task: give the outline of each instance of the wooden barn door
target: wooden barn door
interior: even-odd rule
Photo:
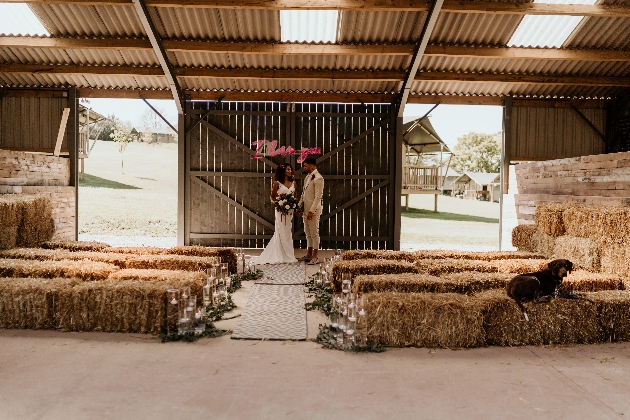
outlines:
[[[186,154],[184,241],[189,245],[264,247],[274,232],[274,211],[269,202],[272,175],[278,164],[289,161],[298,171],[298,194],[300,194],[305,174],[297,160],[299,155],[254,157],[258,140],[278,141],[278,146],[291,147],[298,151],[303,148],[320,148],[322,153],[317,155],[318,169],[325,179],[324,208],[320,226],[321,248],[365,249],[369,248],[394,249],[395,200],[400,196],[394,191],[395,165],[395,123],[390,105],[248,103],[188,102],[187,107],[185,145]],[[305,237],[301,218],[296,218],[294,225],[295,247],[305,247]]]

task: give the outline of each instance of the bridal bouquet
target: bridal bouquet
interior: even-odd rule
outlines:
[[[277,199],[273,203],[277,211],[285,215],[287,215],[293,210],[297,209],[298,205],[298,201],[292,193],[281,193],[283,194],[278,194]]]

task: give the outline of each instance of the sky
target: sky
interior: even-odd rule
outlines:
[[[502,130],[502,107],[498,106],[446,105],[439,105],[429,116],[431,123],[440,137],[451,149],[456,143],[458,138],[471,132],[494,134]],[[145,110],[150,109],[142,100],[134,99],[100,99],[91,98],[85,105],[104,115],[114,114],[119,118],[130,121],[134,127],[141,128],[141,117]],[[165,111],[166,116],[175,126],[177,122],[177,111],[173,100],[148,100],[152,105]],[[408,104],[405,109],[404,122],[423,116],[434,105],[414,104]]]

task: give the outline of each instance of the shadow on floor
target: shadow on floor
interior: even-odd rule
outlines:
[[[478,216],[460,214],[443,212],[435,212],[430,210],[410,208],[406,211],[403,207],[401,215],[404,217],[423,219],[433,219],[455,221],[480,222],[487,223],[499,223],[499,218],[490,218]]]
[[[141,188],[126,184],[121,183],[96,176],[85,173],[84,176],[84,180],[80,180],[79,186],[84,187],[108,188],[113,189],[141,189]]]

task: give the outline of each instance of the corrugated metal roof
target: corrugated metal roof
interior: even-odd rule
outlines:
[[[30,4],[29,6],[52,36],[94,36],[131,37],[146,36],[143,28],[134,8],[126,6],[91,6],[56,4]]]
[[[226,9],[150,8],[150,12],[157,29],[164,38],[191,38],[225,40],[273,41],[280,42],[280,31],[279,10],[230,10]]]
[[[166,39],[194,39],[228,41],[280,42],[279,10],[188,8],[150,8],[150,13],[160,34]],[[180,51],[167,53],[174,67],[193,67],[255,69],[388,70],[405,71],[410,63],[410,56],[292,55],[220,54]],[[141,37],[145,34],[134,8],[129,6],[98,6],[47,4],[29,5],[53,36],[124,37]],[[559,61],[446,57],[424,57],[420,66],[421,71],[436,71],[629,77],[630,66],[627,62]],[[347,11],[341,13],[338,43],[412,43],[418,40],[427,12],[369,12]],[[464,45],[505,45],[522,19],[520,15],[461,13],[441,13],[431,38],[434,43]],[[6,63],[157,66],[157,59],[152,51],[81,49],[12,48],[0,47],[0,61]],[[414,93],[444,94],[552,96],[605,97],[617,94],[621,89],[616,87],[464,82],[430,82],[416,81],[411,88]],[[225,89],[229,90],[397,92],[402,82],[360,81],[260,80],[180,78],[183,89],[202,90]],[[15,86],[64,86],[147,89],[168,87],[165,77],[113,77],[107,76],[0,74],[1,84]],[[586,18],[565,44],[571,48],[630,48],[630,19]],[[607,4],[629,4],[627,0],[603,0]]]
[[[341,13],[341,25],[338,40],[339,43],[357,42],[369,42],[373,43],[394,42],[414,42],[419,38],[427,13],[423,12],[360,12],[350,11]]]
[[[478,14],[448,13],[444,13],[439,16],[435,27],[431,37],[431,42],[439,43],[456,44],[506,45],[522,18],[520,15],[500,15]]]

